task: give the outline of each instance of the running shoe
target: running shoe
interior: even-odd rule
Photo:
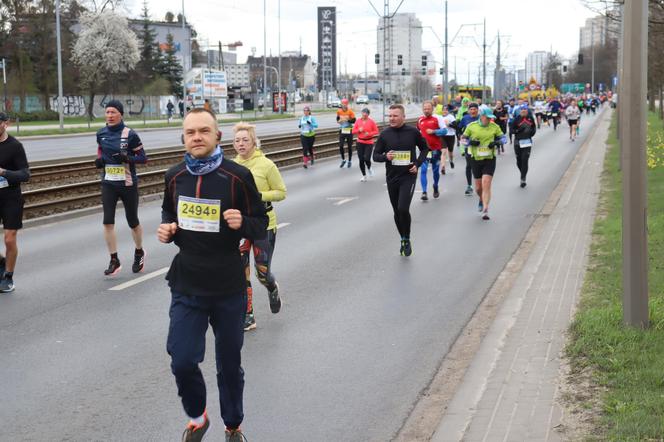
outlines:
[[[450,165],[451,169],[454,169],[455,167],[454,162],[450,160]]]
[[[439,190],[438,188],[434,188],[434,190],[433,197],[435,198],[439,198],[440,195]]]
[[[225,442],[246,442],[247,440],[245,436],[243,434],[240,428],[234,429],[230,429],[226,428],[225,433]]]
[[[345,166],[346,162],[346,160],[342,160],[340,166],[338,167],[343,168]]]
[[[7,278],[4,275],[0,281],[0,293],[8,293],[14,291],[15,287],[14,285],[13,278]]]
[[[478,205],[478,210],[479,212],[483,212],[484,208],[483,203],[480,199],[480,201]]]
[[[403,256],[409,257],[412,253],[412,247],[411,243],[409,239],[406,239],[402,241],[403,243]]]
[[[440,169],[442,170],[440,171],[442,175],[445,175],[446,174],[446,170],[444,166]]]
[[[525,179],[521,179],[520,186],[521,188],[525,188],[527,184],[526,185],[526,181]]]
[[[134,257],[134,261],[132,265],[132,271],[133,273],[137,273],[141,272],[144,268],[145,258],[145,252],[142,248],[139,254],[135,252]]]
[[[473,192],[473,190],[472,186],[467,186],[466,190],[465,191],[465,195],[468,196],[472,196]]]
[[[361,182],[365,182],[367,181],[367,177],[363,175],[361,179],[360,180]]]
[[[347,164],[347,167],[350,168],[351,168],[352,163],[350,159]]]
[[[400,256],[404,256],[404,240],[401,240],[400,245]]]
[[[246,313],[245,317],[244,326],[244,331],[249,331],[255,329],[257,327],[254,315],[253,313]]]
[[[116,275],[120,271],[122,267],[119,260],[115,259],[111,259],[108,268],[103,273],[107,276],[112,276]]]
[[[268,292],[270,307],[272,313],[275,314],[279,312],[281,308],[282,303],[279,292],[279,287],[276,282],[274,290]]]
[[[368,168],[368,173],[369,177],[373,177],[374,175],[374,173],[372,168]]]
[[[482,215],[482,219],[485,220],[485,221],[490,220],[489,213],[488,215],[488,210],[484,211]]]
[[[303,168],[307,169],[308,167],[306,163],[304,163],[303,166]]]
[[[422,201],[427,201],[428,199],[428,197],[427,192],[423,192],[421,198]]]
[[[199,426],[197,426],[191,422],[189,422],[183,434],[182,438],[182,442],[198,442],[202,441],[205,434],[208,429],[210,424],[209,420],[207,416],[207,412],[205,410],[204,415],[205,420],[203,424]]]
[[[314,158],[312,155],[310,158],[310,163],[312,167],[314,164]]]

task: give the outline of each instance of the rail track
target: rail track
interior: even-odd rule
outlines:
[[[24,219],[30,219],[99,205],[101,196],[99,172],[93,165],[94,156],[68,159],[56,162],[39,162],[31,165],[31,180],[23,186],[23,196],[25,200]],[[139,195],[144,196],[163,192],[163,176],[169,167],[181,161],[184,150],[181,145],[148,151],[149,164],[136,166],[139,179]],[[261,140],[261,148],[269,158],[281,167],[299,163],[302,159],[299,135],[266,137]],[[316,137],[315,152],[317,160],[338,154],[338,130],[334,129],[318,130]],[[222,145],[225,155],[236,156],[231,145]]]

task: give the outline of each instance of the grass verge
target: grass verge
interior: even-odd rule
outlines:
[[[572,361],[572,376],[590,368],[600,399],[601,409],[593,424],[596,428],[589,440],[639,441],[664,439],[664,197],[664,126],[655,114],[650,114],[648,127],[649,135],[647,179],[648,183],[648,228],[650,315],[650,328],[642,332],[622,325],[622,177],[618,170],[619,152],[614,118],[609,138],[609,149],[605,163],[598,216],[595,222],[589,264],[579,307],[571,328],[571,339],[565,350]]]

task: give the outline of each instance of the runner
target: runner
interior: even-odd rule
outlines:
[[[300,130],[300,138],[303,151],[303,168],[308,168],[309,161],[313,167],[314,164],[314,153],[313,148],[315,140],[315,130],[319,127],[315,117],[311,115],[311,110],[309,106],[304,106],[303,111],[303,116],[299,119],[298,127]]]
[[[409,210],[415,188],[418,169],[425,160],[428,153],[428,147],[426,141],[417,129],[411,126],[405,125],[405,111],[403,106],[399,104],[392,104],[388,110],[389,127],[383,130],[377,140],[373,155],[374,162],[386,162],[386,177],[388,193],[394,214],[394,219],[401,238],[400,252],[401,256],[410,256],[412,252],[412,246],[410,238],[411,222],[411,216]],[[416,147],[421,151],[417,157]]]
[[[346,163],[344,152],[344,144],[347,143],[348,147],[348,158],[347,167],[350,168],[352,160],[352,150],[353,140],[352,127],[356,120],[353,110],[349,108],[347,99],[343,99],[341,102],[341,109],[337,110],[336,120],[339,125],[340,130],[339,137],[339,147],[342,161],[339,168],[343,168]]]
[[[103,211],[104,236],[110,256],[110,262],[108,268],[103,272],[107,276],[116,275],[122,268],[117,252],[117,239],[114,227],[116,207],[118,200],[122,200],[128,225],[132,232],[132,237],[135,244],[134,259],[132,266],[132,273],[138,273],[143,270],[145,263],[145,252],[142,245],[142,228],[138,216],[139,195],[138,188],[138,178],[136,172],[136,164],[147,163],[147,158],[141,140],[134,130],[126,126],[123,121],[123,104],[117,100],[111,100],[106,105],[105,112],[106,126],[98,131],[96,136],[98,147],[98,154],[94,164],[98,169],[103,169],[101,175],[101,188]]]
[[[548,108],[549,107],[551,114],[551,118],[553,121],[554,126],[554,130],[557,130],[557,126],[560,124],[562,105],[558,98],[555,98],[550,101]]]
[[[363,108],[361,118],[355,121],[352,131],[352,133],[357,135],[357,152],[360,168],[362,175],[361,182],[365,182],[367,179],[367,171],[370,178],[375,174],[371,168],[371,160],[374,138],[380,133],[374,120],[369,117],[371,111],[367,108]]]
[[[442,137],[443,143],[443,156],[442,160],[441,173],[445,175],[445,154],[449,158],[450,168],[454,169],[455,167],[453,154],[456,140],[456,126],[458,125],[455,117],[451,112],[453,109],[453,105],[449,105],[443,108],[442,113],[443,128],[447,129],[447,133]]]
[[[503,133],[507,133],[507,126],[509,118],[508,111],[505,107],[502,100],[497,100],[493,113],[496,117],[495,123],[500,127]],[[500,144],[498,148],[498,153],[504,153],[504,145]]]
[[[5,256],[0,255],[0,293],[8,293],[15,290],[13,276],[18,255],[17,238],[18,230],[22,228],[23,208],[23,200],[20,183],[29,181],[30,173],[25,151],[21,143],[14,137],[8,134],[9,118],[4,112],[0,112],[0,217],[3,223],[5,248]]]
[[[538,99],[534,102],[535,118],[536,116],[537,125],[538,130],[541,126],[541,124],[545,115],[547,106],[546,102],[542,99]]]
[[[565,110],[565,116],[567,120],[569,126],[570,138],[571,141],[575,141],[576,136],[578,132],[577,129],[579,123],[580,117],[580,111],[576,101],[573,97],[569,105]]]
[[[491,113],[491,108],[483,106],[479,114],[479,120],[471,123],[467,127],[464,132],[470,154],[473,158],[472,165],[472,169],[475,180],[475,187],[479,200],[478,208],[484,220],[489,220],[489,205],[491,198],[491,185],[496,166],[496,156],[495,149],[498,143],[506,143],[506,138],[499,126],[491,121],[496,116]]]
[[[472,196],[473,192],[472,181],[472,165],[473,159],[468,149],[462,145],[461,148],[461,155],[465,157],[466,161],[466,168],[465,170],[467,185],[465,192],[465,196]],[[460,134],[463,134],[467,126],[471,123],[477,121],[479,117],[478,112],[480,107],[475,103],[471,103],[469,107],[468,112],[461,120],[458,125],[458,130]]]
[[[210,424],[206,408],[206,386],[199,367],[205,356],[205,336],[209,322],[213,329],[221,416],[226,426],[226,441],[241,442],[244,437],[239,429],[244,417],[243,405],[244,372],[241,366],[241,354],[246,306],[245,297],[247,289],[242,260],[238,251],[241,238],[260,240],[265,238],[268,224],[268,217],[250,171],[244,167],[223,158],[223,152],[218,145],[221,136],[214,114],[201,108],[197,108],[188,113],[183,123],[183,135],[186,152],[184,161],[170,168],[165,175],[165,189],[162,207],[162,220],[157,232],[158,239],[163,243],[174,241],[179,249],[166,276],[172,295],[167,350],[171,358],[171,368],[185,412],[190,419],[183,433],[182,442],[201,441]]]
[[[511,130],[515,135],[515,139],[514,148],[517,166],[520,172],[520,188],[526,188],[526,180],[533,141],[532,138],[535,134],[537,130],[536,123],[532,116],[529,115],[527,106],[522,106],[519,117],[514,120],[512,124]]]
[[[250,275],[250,253],[253,248],[255,269],[258,280],[267,289],[271,311],[275,314],[279,312],[281,307],[281,302],[278,285],[274,276],[271,271],[271,264],[275,245],[277,230],[277,218],[272,203],[284,200],[286,196],[286,187],[276,165],[264,155],[258,146],[259,142],[255,132],[255,126],[245,123],[239,123],[234,126],[234,138],[233,145],[237,155],[234,161],[252,171],[253,177],[269,218],[266,238],[258,240],[245,239],[241,242],[240,250],[244,266],[247,283],[247,307],[244,325],[245,331],[256,329],[256,324],[253,307],[253,292]]]
[[[441,137],[447,134],[447,130],[441,116],[433,115],[433,105],[431,101],[425,101],[422,106],[423,114],[417,121],[417,128],[427,143],[429,150],[427,157],[422,163],[420,167],[420,180],[422,188],[422,192],[421,201],[428,201],[428,184],[427,179],[428,163],[431,163],[433,179],[433,197],[437,199],[440,195],[439,190],[439,185],[440,173],[439,168],[442,156],[442,142]],[[444,171],[444,163],[441,170]]]

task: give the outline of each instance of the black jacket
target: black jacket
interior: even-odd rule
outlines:
[[[419,168],[426,158],[429,150],[428,144],[417,128],[408,125],[404,125],[398,128],[386,127],[380,134],[376,142],[373,157],[374,162],[386,162],[386,179],[387,183],[394,183],[405,177],[409,179],[417,175],[409,173],[409,169],[413,164]],[[393,165],[392,162],[388,161],[386,155],[390,151],[410,151],[410,164],[405,166]],[[419,156],[417,156],[416,147],[419,148]]]
[[[239,251],[239,243],[242,238],[261,239],[265,237],[268,221],[265,209],[251,173],[248,169],[228,159],[223,159],[219,168],[205,175],[198,176],[190,174],[183,162],[168,170],[165,177],[165,192],[162,207],[162,223],[178,222],[178,229],[173,238],[175,243],[180,248],[172,263],[166,278],[172,290],[186,295],[205,296],[225,296],[240,295],[246,293],[246,278]],[[202,232],[183,229],[178,217],[179,211],[178,207],[181,197],[220,201],[216,205],[219,209],[219,232]],[[223,218],[223,212],[231,208],[240,210],[243,217],[242,226],[238,231],[230,229]]]
[[[531,138],[535,135],[537,127],[533,117],[530,115],[523,117],[519,114],[512,122],[510,126],[511,131],[515,135],[515,139],[519,140]]]

